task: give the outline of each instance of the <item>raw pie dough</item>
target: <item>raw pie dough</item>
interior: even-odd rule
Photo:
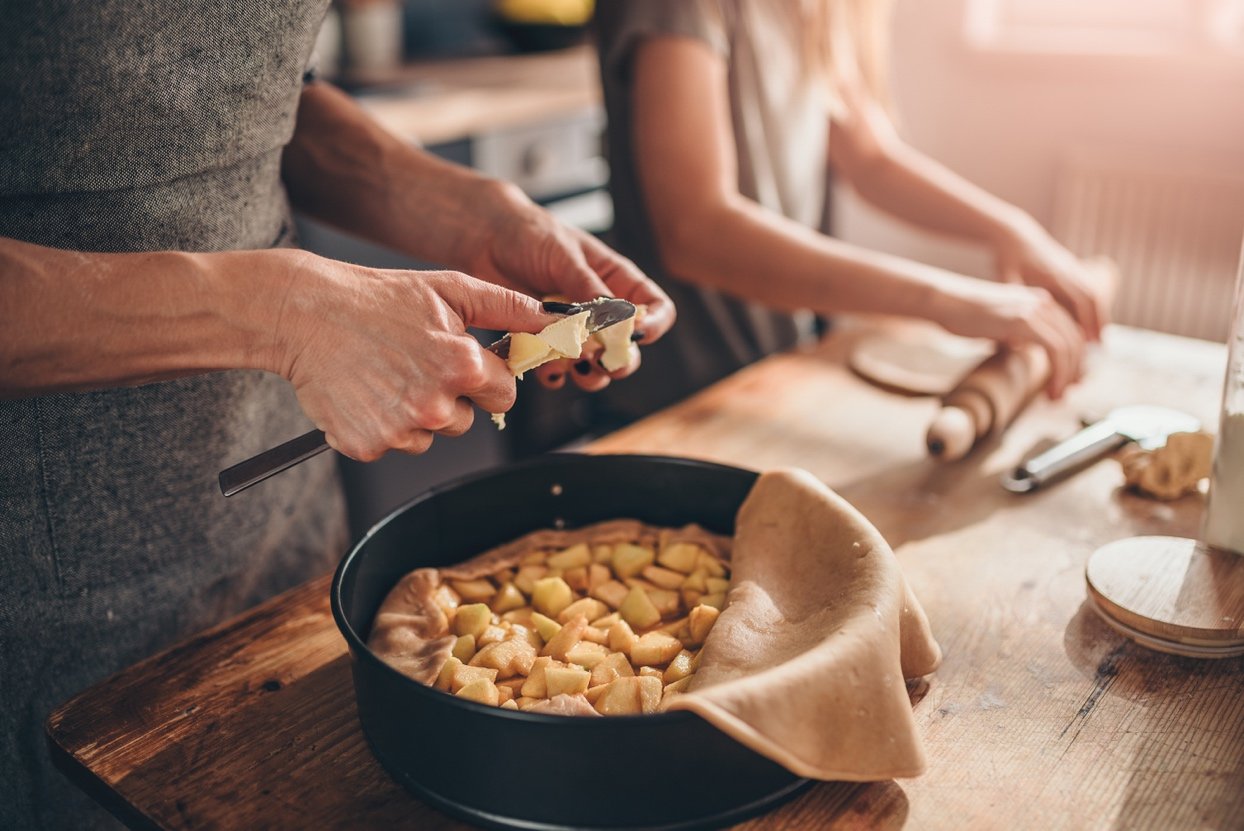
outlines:
[[[699,665],[699,651],[725,603],[728,589],[730,540],[692,525],[679,529],[662,529],[631,520],[613,520],[574,531],[537,531],[452,568],[415,570],[400,581],[380,606],[368,644],[374,652],[404,674],[464,698],[503,708],[569,715],[609,715],[655,713],[691,684]]]

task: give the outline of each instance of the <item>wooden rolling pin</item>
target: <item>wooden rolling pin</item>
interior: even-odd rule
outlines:
[[[926,442],[931,455],[946,462],[965,457],[981,438],[1005,429],[1046,383],[1050,370],[1049,359],[1043,349],[1034,345],[1013,348],[1003,346],[975,368],[951,391],[943,397],[943,405],[928,430]]]

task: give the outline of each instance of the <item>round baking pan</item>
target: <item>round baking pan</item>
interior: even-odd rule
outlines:
[[[417,497],[376,525],[343,559],[332,582],[332,613],[350,648],[360,722],[375,756],[393,777],[420,798],[450,814],[493,829],[687,829],[719,827],[762,812],[807,782],[728,737],[697,716],[686,712],[596,718],[553,716],[498,709],[458,698],[409,679],[384,663],[365,646],[372,619],[387,592],[411,569],[455,564],[536,529],[577,527],[612,518],[633,518],[658,526],[678,526],[694,522],[721,534],[732,534],[735,514],[756,478],[754,471],[669,457],[554,454],[458,480]]]

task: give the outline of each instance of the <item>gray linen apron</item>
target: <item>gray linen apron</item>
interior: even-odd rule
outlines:
[[[113,824],[49,765],[42,724],[51,708],[97,680],[278,591],[325,572],[345,548],[344,511],[333,461],[324,456],[228,501],[220,495],[214,478],[220,468],[309,428],[286,381],[267,373],[234,371],[130,388],[0,401],[0,828],[83,828]],[[60,248],[95,251],[256,249],[292,243],[292,225],[279,171],[281,152],[292,134],[300,87],[327,0],[276,3],[262,0],[41,0],[4,4],[0,36],[0,235]]]

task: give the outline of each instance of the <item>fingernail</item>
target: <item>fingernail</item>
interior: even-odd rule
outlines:
[[[567,315],[577,310],[577,307],[573,304],[555,301],[545,301],[541,304],[543,308],[547,313]]]
[[[640,330],[637,330],[632,333],[630,339],[632,342],[636,342],[640,341],[645,337],[646,333]]]
[[[556,383],[560,381],[563,377],[561,373],[553,373],[548,376],[548,381],[551,383]]]
[[[582,375],[586,375],[590,374],[592,368],[591,363],[589,360],[584,359],[574,364],[574,370]]]

